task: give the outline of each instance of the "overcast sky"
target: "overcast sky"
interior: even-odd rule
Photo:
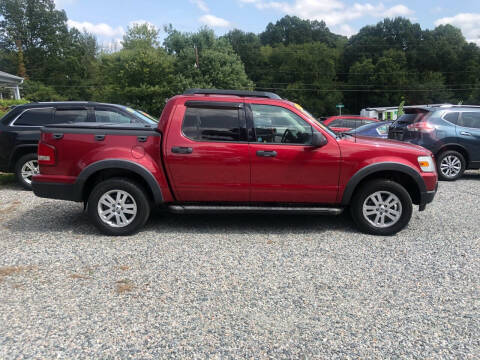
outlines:
[[[380,1],[344,0],[176,0],[55,0],[57,7],[65,9],[69,19],[69,25],[95,34],[101,44],[115,43],[120,41],[128,25],[137,22],[148,22],[160,28],[170,23],[177,29],[183,31],[197,31],[203,24],[213,28],[217,34],[222,34],[231,29],[236,28],[257,33],[263,31],[269,22],[274,22],[285,15],[296,15],[305,19],[324,20],[332,31],[349,36],[353,35],[364,25],[373,24],[386,17],[403,16],[421,24],[423,28],[433,28],[439,24],[449,23],[461,28],[466,39],[480,45],[480,0],[386,0]]]

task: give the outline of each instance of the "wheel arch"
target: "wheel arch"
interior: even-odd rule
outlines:
[[[463,145],[457,144],[445,144],[437,151],[435,155],[436,159],[440,158],[439,157],[443,152],[452,150],[458,152],[464,157],[465,161],[466,168],[468,168],[470,164],[470,157],[468,151]]]
[[[349,205],[356,190],[360,188],[365,183],[374,179],[388,179],[396,182],[402,185],[407,190],[411,197],[414,204],[418,205],[421,203],[422,193],[426,192],[426,186],[419,172],[407,165],[399,163],[377,163],[365,167],[359,170],[348,182],[343,194],[341,204],[345,206]]]
[[[100,181],[115,177],[121,177],[130,179],[138,183],[143,186],[156,205],[163,203],[163,197],[161,189],[154,175],[147,169],[141,165],[127,160],[103,160],[90,165],[84,169],[79,175],[75,184],[76,192],[76,197],[81,201],[86,201],[95,185]]]
[[[36,154],[38,150],[38,145],[34,144],[26,144],[22,145],[19,145],[14,148],[10,156],[9,163],[9,167],[10,169],[14,169],[18,160],[23,156],[32,153],[32,154]]]

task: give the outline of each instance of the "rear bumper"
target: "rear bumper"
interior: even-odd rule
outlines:
[[[82,201],[82,197],[78,194],[77,187],[73,184],[56,183],[52,183],[36,182],[35,179],[32,183],[32,188],[35,195],[40,197],[47,198],[80,202]]]
[[[433,201],[438,189],[438,182],[434,190],[432,191],[428,191],[421,193],[421,197],[419,207],[419,211],[424,211],[426,207],[426,205],[432,202]]]

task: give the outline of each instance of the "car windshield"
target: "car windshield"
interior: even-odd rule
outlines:
[[[158,124],[158,120],[154,118],[154,117],[143,111],[130,108],[127,107],[126,110],[130,113],[139,118],[144,122],[151,125],[155,125]]]
[[[429,113],[425,111],[416,111],[411,113],[406,113],[400,116],[395,122],[397,124],[411,124],[420,121]]]

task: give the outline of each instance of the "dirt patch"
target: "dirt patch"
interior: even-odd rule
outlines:
[[[118,269],[122,271],[127,271],[131,268],[129,266],[123,265],[122,266],[118,266]]]
[[[33,266],[8,266],[4,267],[0,267],[0,282],[2,282],[6,277],[11,276],[29,271],[36,270],[37,268]]]
[[[133,291],[133,290],[135,287],[133,283],[129,280],[128,279],[124,279],[124,280],[117,281],[115,290],[117,294],[122,294]]]
[[[73,279],[90,279],[90,277],[86,275],[80,274],[78,274],[74,273],[76,274],[71,274],[69,277]]]

